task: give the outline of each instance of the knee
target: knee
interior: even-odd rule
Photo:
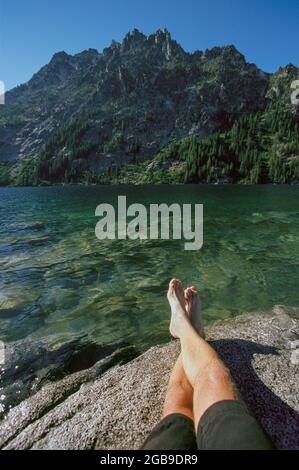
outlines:
[[[218,359],[217,359],[213,361],[206,367],[205,372],[205,380],[207,384],[208,382],[210,388],[217,388],[221,385],[230,383],[231,385],[232,381],[231,375],[229,371],[222,362]]]
[[[168,390],[173,390],[177,393],[181,392],[182,393],[191,393],[193,392],[193,388],[187,378],[188,377],[184,377],[174,380],[170,381],[168,385]]]

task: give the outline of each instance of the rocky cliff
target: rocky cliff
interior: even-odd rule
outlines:
[[[86,171],[96,175],[108,169],[117,168],[129,162],[140,162],[152,158],[167,144],[187,136],[193,136],[201,139],[217,131],[229,128],[235,120],[266,109],[267,103],[282,102],[289,108],[290,102],[290,82],[299,76],[297,67],[290,66],[271,76],[252,64],[247,63],[244,57],[234,46],[216,47],[210,50],[186,53],[166,29],[147,36],[135,29],[126,35],[121,43],[115,42],[101,52],[91,49],[72,56],[64,52],[57,53],[29,82],[6,93],[6,105],[0,107],[0,161],[3,173],[6,167],[14,176],[18,162],[30,157],[39,159],[36,179],[56,182],[63,181],[78,181]],[[32,166],[27,172],[32,174]]]

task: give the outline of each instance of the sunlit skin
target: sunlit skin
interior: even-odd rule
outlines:
[[[170,332],[175,338],[180,339],[181,351],[172,371],[167,390],[163,413],[164,417],[170,414],[179,413],[189,417],[194,421],[195,430],[197,429],[200,419],[208,408],[217,402],[224,400],[238,400],[238,393],[229,372],[213,348],[205,341],[202,323],[201,308],[201,303],[196,287],[190,287],[184,290],[180,281],[176,279],[171,279],[167,295],[171,310]]]

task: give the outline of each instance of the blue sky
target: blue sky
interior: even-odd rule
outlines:
[[[64,0],[0,0],[0,80],[4,81],[7,89],[24,82],[49,61],[55,52],[63,50],[73,54],[88,48],[96,48],[100,51],[111,43],[112,38],[120,41],[127,32],[135,27],[148,34],[160,28],[167,27],[173,36],[187,51],[202,50],[218,45],[234,44],[246,57],[248,61],[253,62],[266,71],[273,72],[280,66],[292,62],[299,67],[299,0],[293,0]]]

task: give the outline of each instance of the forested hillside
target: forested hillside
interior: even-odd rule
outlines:
[[[299,137],[298,126],[298,106],[291,104],[292,83],[299,78],[299,69],[292,65],[280,68],[276,74],[266,74],[255,65],[247,63],[243,55],[233,46],[217,47],[205,51],[185,52],[166,29],[147,36],[135,29],[126,35],[122,43],[113,42],[102,52],[92,49],[73,56],[60,52],[25,84],[7,93],[5,106],[0,106],[0,185],[30,185],[68,183],[88,184],[121,182],[144,183],[150,182],[211,183],[286,183],[298,181]]]

